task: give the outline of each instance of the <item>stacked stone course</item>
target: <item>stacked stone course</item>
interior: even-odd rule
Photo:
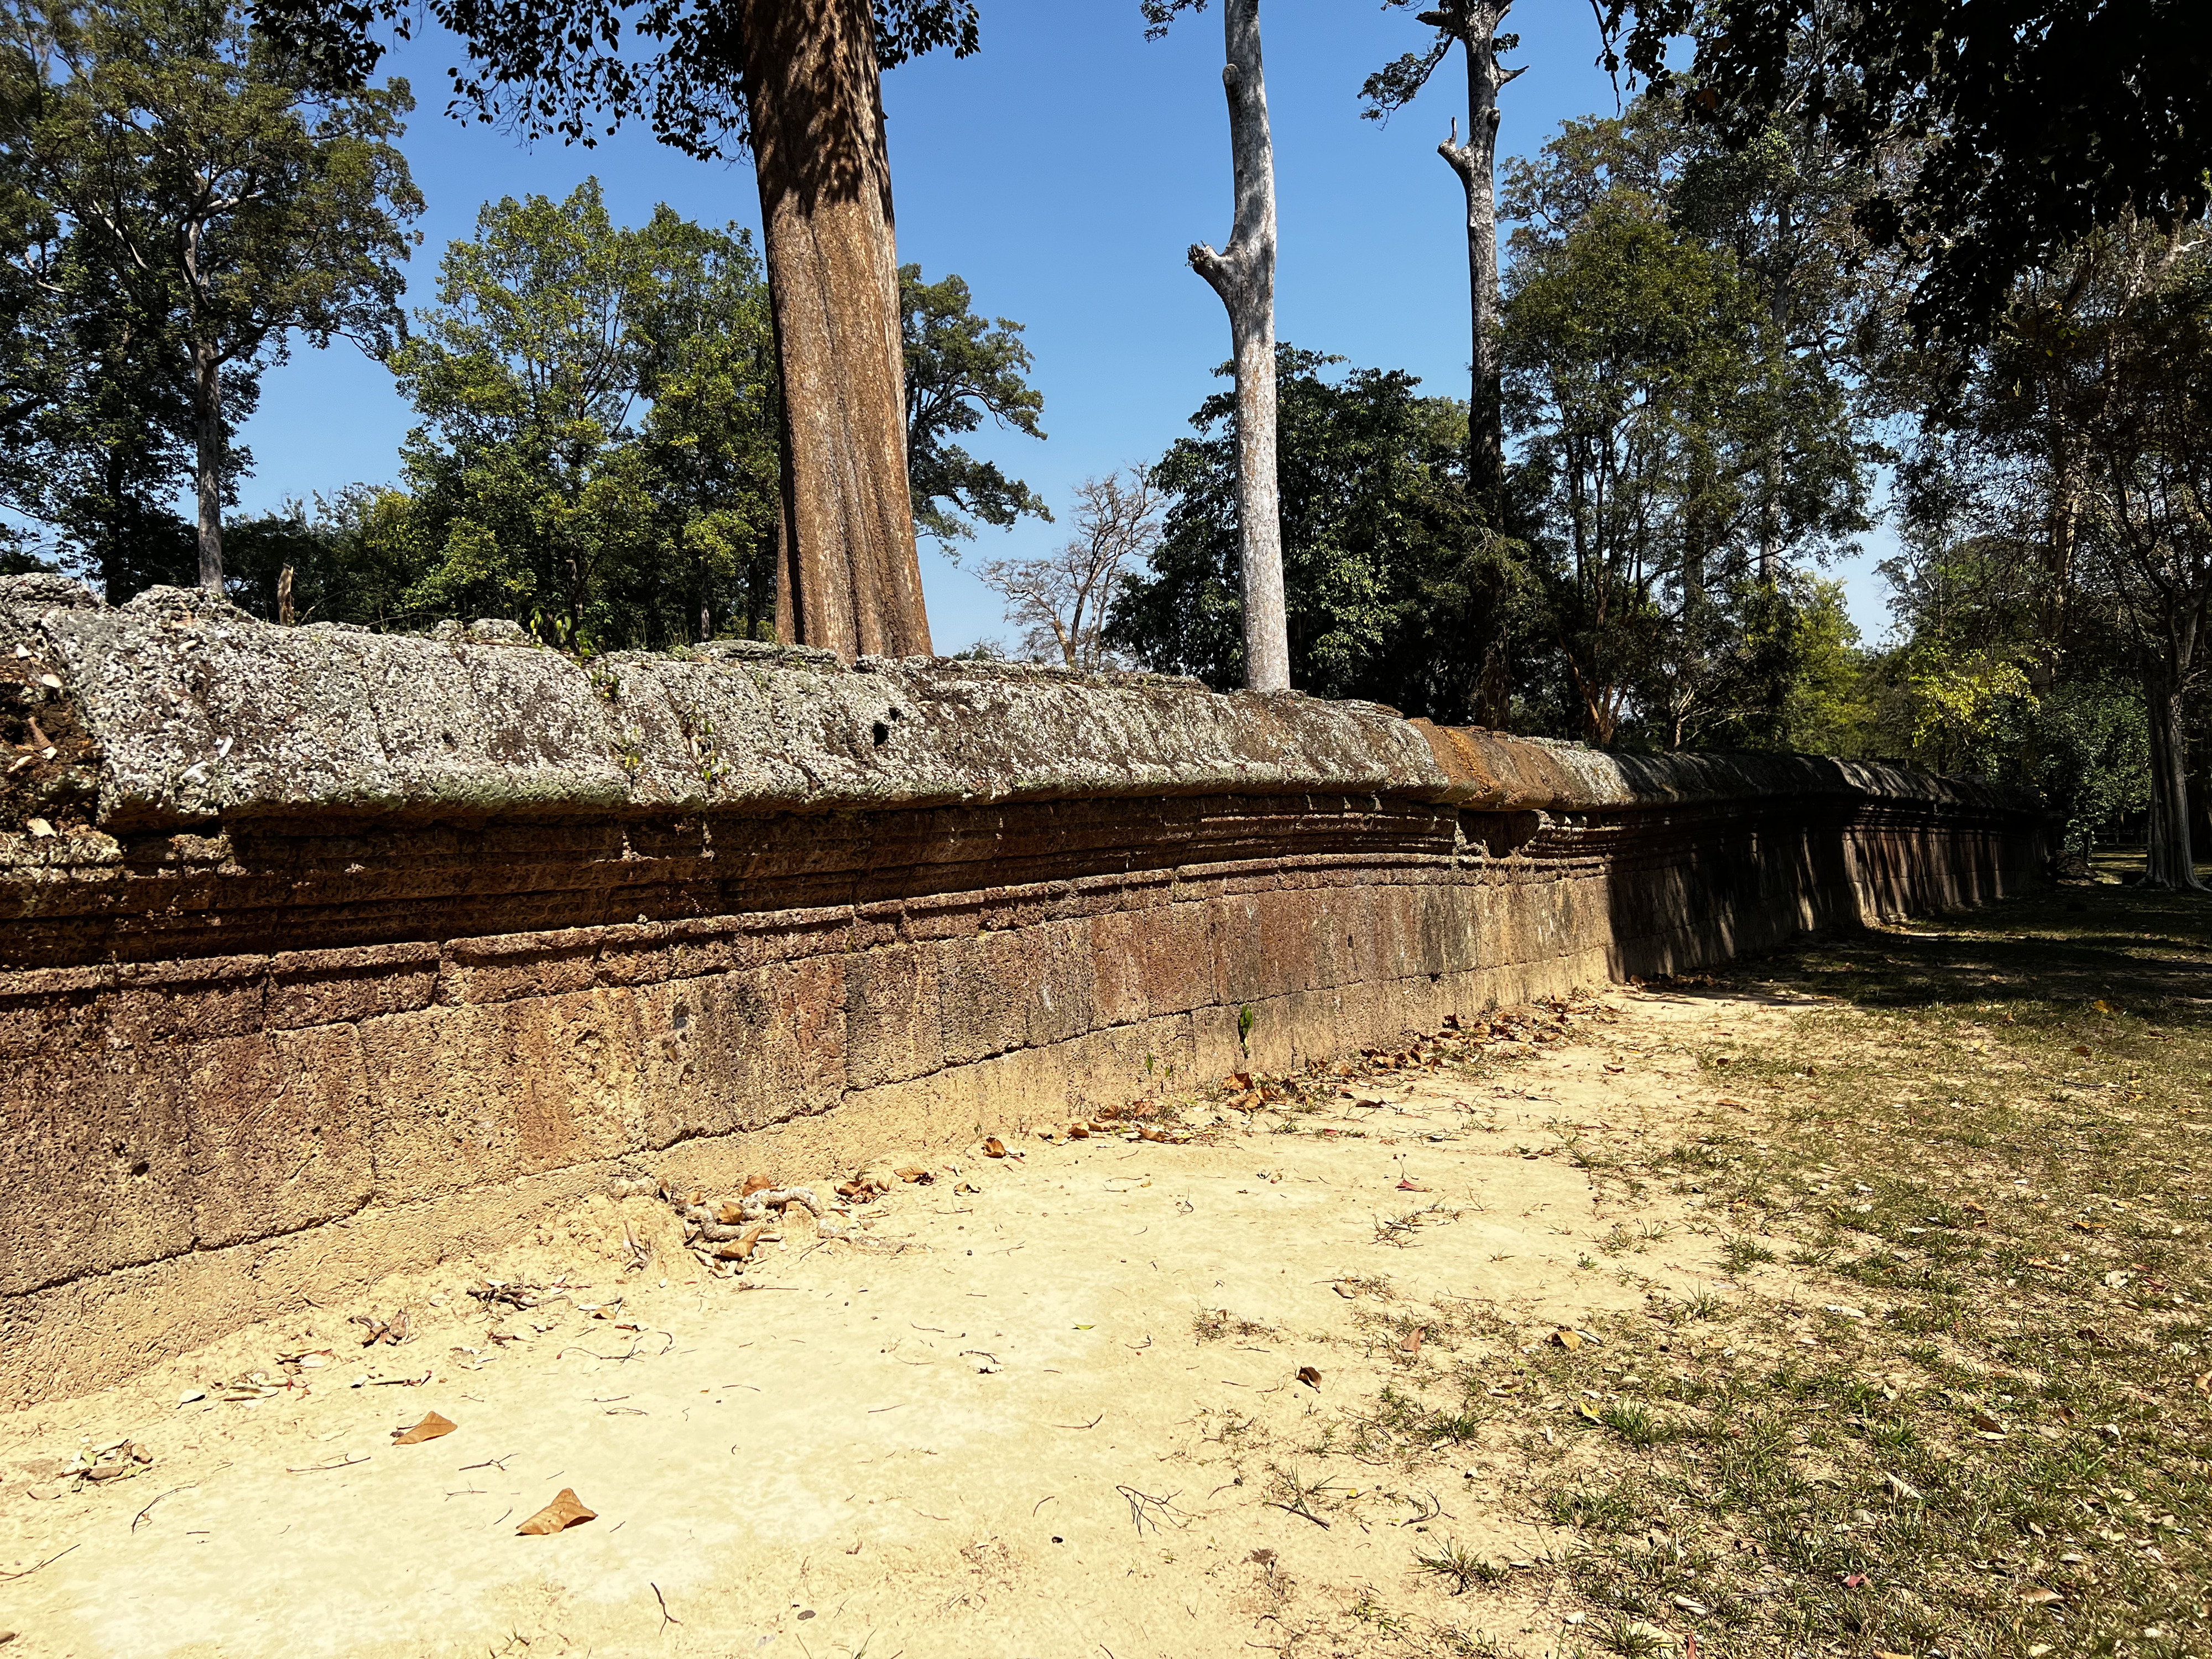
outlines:
[[[632,1168],[719,1186],[754,1168],[788,1179],[1119,1103],[1249,1066],[1282,1070],[1441,1025],[1445,1017],[1623,976],[1683,971],[1832,925],[1988,900],[2040,875],[2043,823],[2037,803],[1984,785],[1804,757],[1625,757],[1407,720],[1371,705],[1213,694],[1188,681],[921,660],[841,665],[820,653],[740,644],[575,662],[491,623],[414,638],[259,623],[200,594],[160,589],[117,610],[54,578],[0,583],[0,1135],[11,1190],[0,1212],[0,1405],[97,1385],[151,1358],[392,1271],[489,1247]]]

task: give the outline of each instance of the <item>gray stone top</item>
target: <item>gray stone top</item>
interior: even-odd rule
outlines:
[[[1215,694],[1187,679],[937,659],[864,659],[849,669],[827,653],[736,641],[662,654],[617,653],[580,662],[538,645],[509,623],[447,624],[429,635],[380,635],[348,627],[268,625],[196,591],[156,588],[116,609],[61,578],[0,579],[0,679],[65,700],[88,740],[101,828],[168,830],[246,817],[416,818],[720,811],[834,810],[1098,796],[1316,792],[1408,796],[1496,808],[1560,810],[1780,792],[1976,795],[1979,787],[1798,757],[1620,757],[1486,733],[1442,732],[1373,705],[1282,695]]]

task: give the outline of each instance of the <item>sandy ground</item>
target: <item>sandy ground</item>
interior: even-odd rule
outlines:
[[[1511,1464],[1357,1456],[1351,1431],[1387,1382],[1417,1393],[1444,1373],[1400,1342],[1407,1310],[1452,1307],[1534,1345],[1557,1327],[1716,1280],[1716,1239],[1661,1182],[1634,1218],[1690,1223],[1625,1277],[1575,1267],[1621,1217],[1562,1144],[1577,1134],[1655,1152],[1714,1098],[1686,1055],[1639,1056],[1641,1045],[1713,1030],[1744,1042],[1786,1011],[1745,1001],[1615,992],[1560,1045],[1415,1080],[1364,1079],[1315,1114],[1227,1114],[1208,1144],[1026,1139],[1013,1159],[968,1159],[870,1205],[859,1242],[794,1240],[737,1282],[708,1279],[673,1243],[668,1211],[643,1198],[595,1201],[504,1259],[391,1284],[374,1303],[242,1334],[123,1388],[0,1420],[0,1622],[8,1656],[696,1655],[1042,1656],[1445,1652],[1480,1634],[1530,1655],[1575,1645],[1553,1588],[1458,1600],[1414,1559],[1445,1537],[1510,1567],[1563,1543],[1519,1516]],[[96,1486],[55,1476],[73,1453],[125,1437],[152,1457],[136,1474]],[[466,1290],[487,1269],[503,1279],[566,1280],[567,1294],[528,1310],[483,1307]],[[552,1537],[517,1535],[518,1523],[569,1487],[597,1517]],[[408,1306],[415,1335],[405,1346],[362,1349],[352,1316]],[[624,1214],[664,1244],[646,1273],[622,1267]],[[391,1433],[434,1410],[459,1425],[446,1437],[398,1448]],[[223,1381],[258,1370],[279,1387],[265,1398],[224,1398]],[[328,1363],[287,1367],[280,1356],[319,1348]],[[1392,1244],[1377,1224],[1423,1211]]]

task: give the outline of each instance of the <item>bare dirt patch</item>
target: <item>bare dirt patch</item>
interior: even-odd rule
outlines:
[[[1721,983],[1609,992],[1289,1088],[1240,1081],[1183,1112],[1194,1141],[1036,1138],[895,1186],[841,1239],[796,1227],[727,1281],[695,1261],[668,1207],[642,1194],[594,1202],[503,1260],[389,1283],[370,1302],[241,1334],[119,1389],[0,1421],[0,1629],[36,1655],[797,1654],[803,1656],[1568,1653],[1763,1652],[1939,1655],[2203,1652],[2207,1486],[2203,1264],[2205,912],[2100,892],[1801,951]],[[516,1530],[567,1490],[592,1517],[534,1536]],[[395,1443],[434,1412],[456,1426]]]

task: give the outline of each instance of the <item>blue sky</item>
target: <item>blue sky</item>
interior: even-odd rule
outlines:
[[[1231,204],[1218,12],[1182,18],[1165,40],[1146,42],[1135,1],[983,0],[983,51],[965,61],[932,57],[894,71],[885,82],[901,256],[933,280],[951,270],[969,280],[977,310],[1026,324],[1048,441],[986,430],[974,446],[1030,483],[1058,509],[1083,477],[1155,458],[1184,429],[1229,349],[1221,304],[1183,261],[1192,240],[1226,241]],[[1273,0],[1263,15],[1279,209],[1279,337],[1370,366],[1409,370],[1437,392],[1465,396],[1468,327],[1462,192],[1435,148],[1466,96],[1456,64],[1387,126],[1362,119],[1356,94],[1366,74],[1430,37],[1404,10],[1382,11],[1372,0]],[[445,245],[469,234],[480,204],[504,194],[562,195],[595,173],[617,219],[641,222],[659,201],[700,222],[759,224],[755,183],[746,166],[696,163],[629,129],[591,149],[514,137],[446,114],[453,41],[435,35],[399,47],[386,68],[411,80],[419,106],[403,146],[428,204],[410,279],[415,304],[428,302]],[[257,461],[240,497],[248,513],[357,481],[391,481],[410,413],[383,368],[344,344],[303,352],[267,378],[259,411],[241,434]],[[1504,92],[1500,156],[1534,152],[1565,118],[1614,107],[1586,0],[1524,0],[1510,18],[1528,71]],[[996,600],[969,574],[924,546],[923,578],[939,651],[1007,635]],[[968,543],[963,562],[1044,550],[1060,530],[1030,521]],[[1870,640],[1884,631],[1887,609],[1869,556],[1844,570],[1855,617]]]

